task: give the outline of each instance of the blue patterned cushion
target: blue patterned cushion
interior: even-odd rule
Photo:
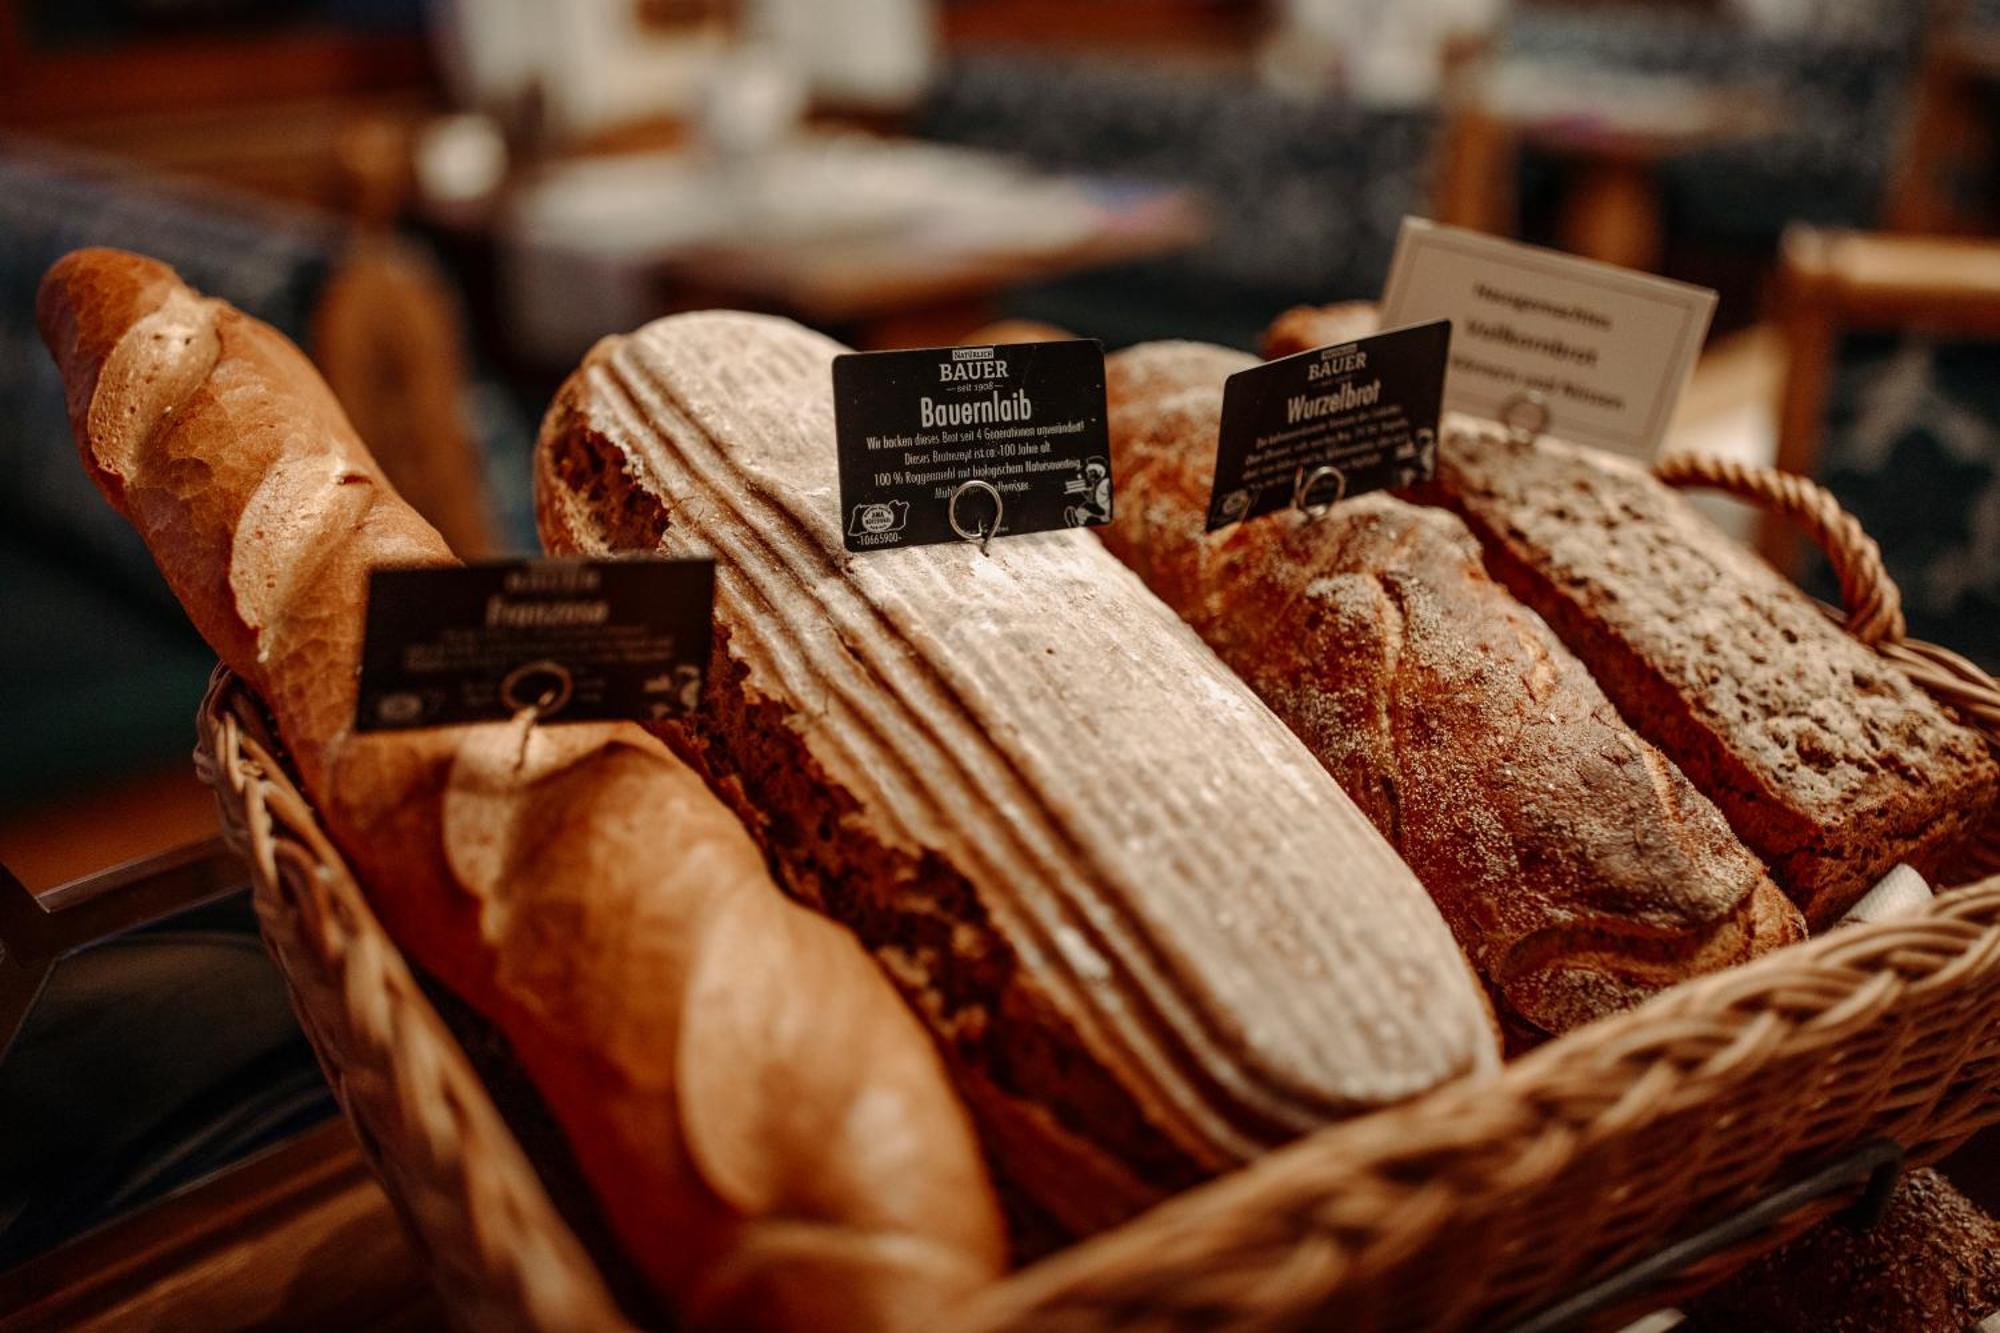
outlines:
[[[177,614],[136,536],[104,505],[78,465],[63,406],[60,380],[34,326],[34,301],[41,276],[65,252],[88,245],[118,246],[149,254],[175,267],[185,279],[300,338],[338,248],[339,232],[316,215],[193,194],[87,160],[50,154],[0,139],[0,520],[17,533],[32,533],[45,548],[92,566],[132,595]]]
[[[1850,335],[1839,348],[1827,415],[1820,477],[1880,543],[1890,572],[1903,592],[1912,634],[1958,650],[2000,671],[2000,343],[1944,342],[1914,336]],[[1831,598],[1836,590],[1823,566],[1814,574],[1814,590]]]

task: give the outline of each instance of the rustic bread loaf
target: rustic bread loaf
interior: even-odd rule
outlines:
[[[544,541],[555,552],[703,552],[718,558],[716,655],[702,711],[663,730],[741,808],[796,893],[855,926],[944,1044],[1006,1178],[1064,1228],[1091,1229],[1323,1122],[1392,1102],[1493,1063],[1495,1040],[1475,982],[1416,879],[1277,719],[1088,533],[1068,532],[959,544],[849,556],[839,525],[830,365],[839,345],[782,320],[717,312],[673,317],[599,344],[556,398],[538,448],[537,491]]]
[[[1882,1219],[1864,1230],[1837,1216],[1751,1264],[1691,1303],[1688,1333],[1976,1333],[1986,1318],[2000,1312],[2000,1225],[1963,1195],[1937,1170],[1915,1170],[1897,1184]]]
[[[1632,733],[1582,668],[1542,623],[1483,572],[1473,538],[1453,516],[1374,494],[1338,504],[1317,520],[1291,511],[1203,534],[1225,378],[1256,360],[1221,347],[1166,342],[1122,350],[1106,362],[1118,509],[1103,538],[1287,721],[1416,871],[1521,1037],[1562,1032],[1699,973],[1720,969],[1803,936],[1803,922],[1716,811],[1656,750]]]
[[[164,265],[113,251],[82,251],[58,263],[42,284],[39,320],[65,378],[74,431],[92,478],[139,531],[208,642],[268,703],[302,780],[398,946],[501,1032],[556,1121],[628,1258],[684,1325],[721,1328],[914,1327],[998,1271],[1000,1222],[968,1122],[925,1035],[848,934],[781,896],[741,827],[686,766],[639,728],[621,723],[534,727],[529,720],[365,736],[351,731],[368,574],[376,567],[451,563],[443,540],[394,494],[306,360],[275,331],[183,286]]]
[[[1259,348],[1266,359],[1276,359],[1320,347],[1354,341],[1380,331],[1378,309],[1374,302],[1356,301],[1323,306],[1296,306],[1282,313],[1265,329]]]
[[[1462,515],[1481,540],[1490,570],[1541,616],[1586,664],[1629,723],[1660,748],[1712,799],[1816,927],[1829,924],[1900,860],[1929,877],[1984,818],[2000,788],[2000,768],[1984,741],[1872,652],[1833,625],[1806,596],[1635,463],[1557,441],[1520,442],[1493,425],[1454,418],[1444,433],[1434,494]]]

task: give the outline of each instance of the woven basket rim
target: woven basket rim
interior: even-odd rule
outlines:
[[[1295,1322],[1342,1290],[1386,1281],[1452,1210],[1545,1184],[1650,1117],[1689,1107],[1783,1051],[1830,1050],[1900,1006],[2000,976],[2000,876],[1942,894],[1913,916],[1840,930],[1676,986],[1635,1009],[1590,1024],[1510,1062],[1489,1079],[1447,1085],[1406,1103],[1319,1130],[1239,1171],[1178,1196],[1134,1221],[1001,1279],[954,1321],[965,1330],[1028,1329],[1052,1320],[1091,1329],[1141,1322],[1201,1324]],[[197,765],[217,794],[226,834],[251,863],[260,921],[331,1084],[460,1318],[483,1329],[627,1328],[594,1262],[561,1218],[478,1077],[417,984],[285,767],[253,691],[220,666],[201,709]],[[1904,637],[1893,589],[1871,590],[1865,534],[1841,528],[1811,491],[1675,458],[1662,463],[1673,484],[1717,484],[1807,518],[1857,584],[1851,603],[1883,656],[2000,743],[2000,685],[1960,657]],[[1292,1278],[1308,1251],[1323,1263],[1276,1308],[1209,1288],[1223,1269],[1283,1265]],[[2000,1097],[1928,1113],[1913,1161],[2000,1115]],[[1979,1054],[2000,1069],[2000,1033]]]
[[[245,682],[218,664],[198,713],[197,769],[216,794],[224,837],[251,867],[253,900],[267,948],[284,976],[292,1007],[357,1138],[452,1309],[466,1327],[528,1333],[557,1329],[630,1330],[595,1262],[562,1217],[487,1089],[375,915],[353,874],[289,772],[261,702]]]

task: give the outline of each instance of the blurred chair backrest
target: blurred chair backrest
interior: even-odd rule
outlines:
[[[311,323],[311,353],[335,395],[399,492],[439,530],[455,553],[468,561],[496,555],[500,545],[483,480],[484,466],[464,410],[467,359],[456,304],[443,278],[423,255],[385,235],[358,239],[327,285]]]
[[[1911,96],[1904,136],[1890,179],[1882,216],[1885,227],[1905,232],[1974,234],[1992,231],[2000,199],[2000,138],[1993,113],[1996,84],[2000,84],[2000,0],[1932,0],[1933,19]]]
[[[2000,661],[2000,242],[1792,229],[1783,244],[1780,316],[1789,358],[1779,425],[1779,466],[1823,480],[1880,543],[1890,572],[1902,589],[1912,632],[1992,664]],[[1767,528],[1761,545],[1781,569],[1798,570],[1797,547],[1784,533]]]
[[[385,242],[355,239],[351,225],[328,214],[168,179],[89,156],[0,135],[0,616],[11,622],[14,673],[0,709],[0,807],[185,763],[190,723],[211,659],[135,533],[103,502],[76,459],[59,378],[34,326],[35,295],[46,268],[75,247],[109,244],[147,253],[173,266],[193,285],[263,319],[304,347],[317,342],[329,380],[399,487],[469,556],[490,551],[493,532],[468,416],[478,412],[480,442],[508,472],[508,512],[519,532],[530,432],[495,385],[462,393],[464,354],[453,304],[437,275]]]

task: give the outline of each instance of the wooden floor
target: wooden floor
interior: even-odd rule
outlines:
[[[344,1120],[334,1120],[211,1181],[0,1276],[0,1333],[41,1333],[45,1330],[234,1333],[238,1330],[429,1330],[443,1326],[443,1315],[393,1210],[371,1174]]]
[[[0,812],[0,859],[27,887],[39,891],[129,861],[214,835],[219,829],[214,797],[197,778],[190,763],[169,770],[147,774],[79,796],[69,795],[40,804]]]
[[[227,1173],[0,1276],[0,1333],[42,1333],[46,1330],[233,1333],[237,1330],[430,1330],[443,1326],[443,1316],[393,1208],[374,1179],[345,1121],[337,1119]],[[188,767],[139,777],[80,798],[72,797],[0,816],[0,859],[32,889],[42,890],[120,863],[210,836],[218,827],[213,796]]]

